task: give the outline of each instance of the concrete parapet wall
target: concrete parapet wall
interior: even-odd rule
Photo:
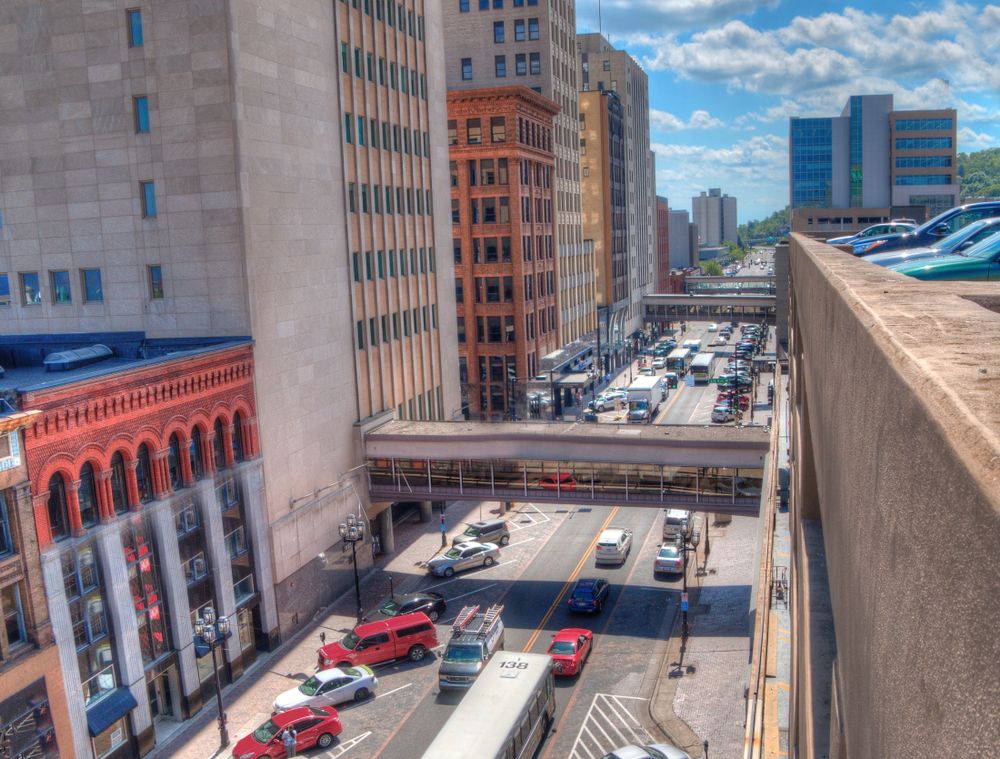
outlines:
[[[837,714],[829,728],[831,757],[992,756],[1000,742],[996,697],[1000,690],[1000,649],[995,627],[1000,615],[1000,335],[1000,285],[992,283],[926,283],[906,278],[797,234],[792,236],[790,261],[791,299],[790,334],[794,529],[801,529],[801,519],[821,518],[836,643]],[[814,755],[804,749],[812,726],[802,713],[793,716],[793,741],[800,746],[800,756]],[[800,659],[809,646],[797,645],[798,688],[809,682],[810,662]],[[809,591],[796,600],[809,605]]]

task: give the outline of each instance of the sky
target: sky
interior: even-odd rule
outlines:
[[[852,94],[893,94],[895,109],[957,108],[958,152],[971,152],[1000,145],[1000,5],[984,2],[870,0],[855,6],[820,0],[805,3],[800,0],[600,0],[576,0],[578,32],[601,31],[616,48],[627,50],[649,74],[651,146],[656,156],[657,193],[668,198],[671,208],[691,211],[691,197],[716,186],[737,199],[739,223],[762,218],[788,205],[788,120],[790,116],[838,116]]]

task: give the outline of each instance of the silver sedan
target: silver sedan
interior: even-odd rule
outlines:
[[[498,560],[500,553],[499,547],[493,543],[464,542],[453,546],[443,554],[430,560],[427,565],[428,571],[437,576],[450,577],[457,572],[473,568],[492,566]]]

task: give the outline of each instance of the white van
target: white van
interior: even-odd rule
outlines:
[[[690,522],[690,511],[681,509],[670,509],[665,512],[662,534],[664,541],[673,541],[680,535],[684,534],[688,531]]]
[[[608,528],[603,531],[599,537],[595,552],[595,564],[623,564],[627,558],[631,547],[632,539],[632,531],[624,528]]]

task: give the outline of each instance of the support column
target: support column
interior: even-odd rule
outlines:
[[[203,435],[203,444],[201,453],[203,470],[206,478],[212,478],[216,471],[214,451],[215,434],[213,429]]]
[[[48,518],[48,504],[49,494],[47,490],[42,493],[32,497],[32,511],[39,547],[43,549],[53,544],[51,528]]]
[[[86,532],[82,524],[82,517],[80,511],[78,492],[81,485],[81,480],[73,480],[66,489],[67,509],[71,533],[75,537],[85,536]]]
[[[151,525],[155,538],[164,593],[169,610],[170,632],[177,652],[182,694],[191,714],[200,710],[201,700],[200,685],[193,643],[193,633],[186,581],[181,565],[177,539],[172,511],[168,502],[151,511]]]
[[[394,528],[390,506],[377,515],[382,551],[388,554],[394,553]]]
[[[169,449],[163,449],[155,452],[152,457],[152,472],[154,498],[158,500],[166,499],[170,492],[170,485],[167,461],[169,454]]]
[[[131,596],[127,569],[120,535],[117,529],[106,529],[99,532],[95,544],[104,580],[102,585],[114,635],[115,660],[119,672],[121,685],[130,689],[138,705],[130,712],[133,733],[140,747],[140,755],[147,753],[155,741],[151,712],[149,707],[144,668],[140,647],[134,601]]]
[[[111,484],[112,471],[108,469],[97,471],[97,501],[99,516],[99,521],[103,524],[113,521],[115,514]]]
[[[225,545],[222,515],[211,482],[203,481],[199,490],[206,549],[212,570],[212,574],[217,616],[228,616],[232,624],[233,634],[226,644],[227,656],[231,666],[240,659],[240,651],[235,616],[236,609],[231,561]]]
[[[257,458],[259,455],[259,447],[257,423],[257,418],[254,416],[245,420],[245,428],[244,443],[247,448],[246,452],[246,458]]]
[[[223,445],[225,461],[225,466],[228,468],[235,466],[235,458],[233,450],[233,445],[234,425],[232,423],[223,426]]]
[[[183,445],[180,454],[181,479],[185,487],[189,487],[193,485],[195,481],[191,465],[190,454],[190,440],[186,440]]]
[[[428,522],[433,520],[433,503],[430,501],[419,501],[419,516],[420,522]]]
[[[268,638],[268,650],[273,650],[279,643],[279,622],[274,591],[274,580],[268,538],[268,524],[262,472],[262,464],[259,460],[243,467],[240,471],[241,485],[244,497],[244,510],[253,554],[254,570],[256,587],[260,597],[260,612],[262,627]]]
[[[138,459],[133,459],[127,462],[126,469],[126,496],[130,511],[138,511],[142,508],[138,490],[137,477]]]
[[[49,614],[60,663],[60,672],[57,676],[62,677],[71,731],[74,745],[82,755],[89,755],[87,748],[91,745],[86,716],[86,706],[83,695],[72,620],[63,581],[60,552],[51,550],[41,554],[41,565]]]

